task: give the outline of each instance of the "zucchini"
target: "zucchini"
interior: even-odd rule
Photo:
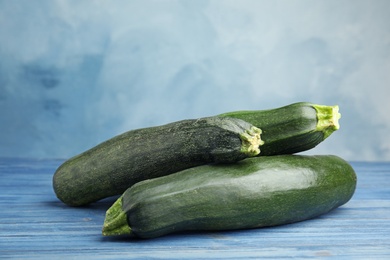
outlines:
[[[352,167],[345,161],[337,156],[329,155],[308,156],[300,155],[281,155],[250,158],[231,165],[205,165],[185,170],[166,176],[138,183],[128,189],[124,193],[107,211],[102,232],[104,236],[127,235],[143,238],[152,238],[180,231],[199,230],[228,230],[254,228],[292,223],[316,217],[344,204],[352,197],[356,186],[356,175]]]
[[[291,154],[305,151],[313,148],[327,138],[335,131],[339,129],[339,120],[341,116],[337,105],[333,106],[319,105],[306,102],[300,102],[273,109],[266,110],[240,111],[225,113],[218,116],[224,117],[231,117],[241,119],[250,123],[262,130],[262,139],[264,142],[260,156],[287,154]]]
[[[233,118],[207,117],[207,118],[183,120],[160,126],[145,128],[129,131],[108,140],[64,162],[56,171],[53,177],[53,187],[57,197],[66,204],[72,206],[81,206],[108,197],[122,194],[127,188],[140,181],[173,173],[188,168],[208,163],[235,162],[251,156],[255,156],[260,152],[259,147],[263,142],[260,137],[261,130],[242,120]]]

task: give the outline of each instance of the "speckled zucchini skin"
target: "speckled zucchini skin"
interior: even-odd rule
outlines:
[[[208,165],[196,167],[163,177],[138,183],[127,190],[107,212],[102,235],[114,235],[129,234],[133,236],[144,238],[152,238],[180,231],[197,230],[228,230],[254,228],[292,223],[316,217],[340,206],[348,202],[354,193],[357,179],[354,171],[350,164],[337,156],[329,155],[308,156],[296,155],[281,155],[250,158],[231,165]]]
[[[266,110],[238,111],[221,114],[220,117],[231,117],[244,120],[252,124],[257,127],[262,129],[262,138],[264,142],[260,156],[287,154],[291,154],[305,151],[313,148],[319,144],[328,137],[335,131],[339,129],[339,125],[338,121],[341,116],[338,112],[338,106],[333,106],[319,105],[306,102],[300,102],[273,109]]]
[[[89,150],[66,161],[58,168],[53,177],[53,188],[58,198],[66,204],[73,206],[85,205],[110,196],[122,194],[127,188],[140,181],[169,174],[188,168],[208,163],[233,162],[256,155],[260,152],[259,147],[262,143],[260,136],[261,130],[242,120],[233,118],[208,117],[206,118],[185,120],[160,126],[140,129],[129,131],[104,142]]]

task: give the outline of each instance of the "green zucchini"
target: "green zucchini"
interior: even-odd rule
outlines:
[[[337,105],[333,106],[319,105],[306,102],[300,102],[273,109],[266,110],[240,111],[225,113],[218,116],[224,117],[231,117],[241,119],[250,123],[262,130],[262,139],[264,142],[260,156],[287,154],[291,154],[305,151],[313,148],[327,138],[335,131],[339,129],[339,120],[341,116]]]
[[[205,165],[185,170],[166,176],[138,183],[128,189],[124,193],[107,211],[102,232],[104,236],[127,235],[143,238],[152,238],[180,231],[199,230],[228,230],[254,228],[292,223],[316,217],[342,205],[349,201],[355,191],[356,183],[356,175],[352,167],[345,161],[337,156],[329,155],[308,156],[300,155],[280,155],[249,158],[230,165]]]
[[[260,152],[259,147],[263,142],[260,137],[261,130],[242,120],[233,118],[207,117],[207,118],[184,120],[160,126],[145,128],[129,131],[108,140],[64,162],[56,171],[53,177],[53,187],[57,197],[66,204],[72,206],[81,206],[108,197],[122,194],[127,188],[140,181],[165,175],[188,168],[208,163],[235,162],[251,156],[255,156]]]

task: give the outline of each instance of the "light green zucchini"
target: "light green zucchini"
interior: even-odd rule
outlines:
[[[260,156],[287,154],[291,154],[306,151],[315,147],[331,135],[335,131],[339,129],[339,120],[341,116],[338,105],[333,106],[319,105],[306,102],[300,102],[273,109],[265,110],[240,111],[225,113],[218,116],[224,117],[234,117],[248,122],[261,129],[262,129],[262,139],[264,143],[261,150]]]

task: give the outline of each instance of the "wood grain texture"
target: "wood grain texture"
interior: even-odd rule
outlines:
[[[293,224],[269,228],[223,232],[199,232],[176,234],[149,240],[131,240],[120,238],[102,237],[101,230],[105,213],[115,198],[107,199],[82,208],[67,207],[56,198],[52,189],[52,174],[64,160],[47,160],[0,158],[0,258],[44,258],[51,259],[66,258],[95,259],[99,258],[132,259],[146,258],[151,259],[246,259],[327,257],[331,256],[352,259],[390,259],[390,162],[376,163],[351,162],[358,176],[358,187],[352,200],[338,209],[314,219]]]

